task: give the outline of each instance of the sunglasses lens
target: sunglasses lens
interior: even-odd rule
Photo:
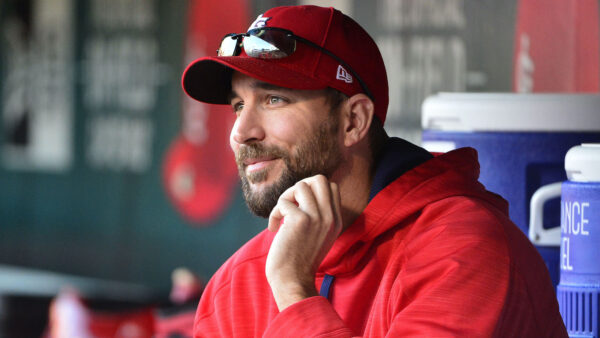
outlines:
[[[295,51],[296,45],[295,39],[285,32],[274,30],[258,30],[249,31],[249,36],[246,36],[243,43],[246,54],[251,57],[266,59],[277,59],[284,58],[291,55]]]
[[[226,36],[222,41],[217,53],[218,56],[235,56],[236,48],[238,41],[237,37],[234,35],[229,35],[231,36]]]

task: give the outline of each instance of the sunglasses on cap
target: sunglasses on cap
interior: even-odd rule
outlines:
[[[296,50],[296,40],[319,50],[337,61],[354,75],[358,81],[366,95],[374,101],[374,98],[366,85],[359,76],[348,64],[328,50],[308,40],[293,34],[291,31],[274,27],[264,27],[250,30],[245,33],[234,33],[226,35],[223,39],[217,52],[217,56],[238,56],[243,48],[247,55],[254,58],[263,59],[279,59],[287,57],[293,54]]]

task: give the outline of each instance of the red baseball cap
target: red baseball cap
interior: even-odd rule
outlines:
[[[313,6],[285,6],[271,9],[259,16],[249,29],[264,27],[274,27],[289,30],[295,35],[308,40],[332,53],[343,60],[352,70],[346,69],[336,59],[305,43],[298,42],[294,53],[287,57],[279,59],[261,59],[248,56],[243,50],[239,56],[225,56],[203,57],[192,62],[183,73],[182,84],[185,91],[190,97],[202,102],[218,104],[230,104],[228,97],[231,91],[231,71],[235,70],[264,82],[287,88],[316,90],[331,87],[349,96],[365,92],[353,74],[358,75],[371,93],[375,108],[375,115],[384,123],[389,102],[387,74],[381,54],[376,44],[367,32],[356,22],[336,9]]]

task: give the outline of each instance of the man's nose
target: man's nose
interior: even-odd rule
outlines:
[[[262,123],[262,117],[258,111],[250,106],[245,106],[242,110],[236,120],[232,130],[231,137],[233,141],[239,144],[246,144],[263,140],[265,136],[265,132]]]

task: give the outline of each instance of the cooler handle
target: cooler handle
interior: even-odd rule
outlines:
[[[545,185],[537,189],[533,195],[530,202],[530,212],[529,237],[533,244],[541,246],[560,246],[561,230],[560,226],[555,228],[547,229],[543,229],[543,205],[549,200],[561,195],[561,190],[562,182],[558,182],[546,185]]]

